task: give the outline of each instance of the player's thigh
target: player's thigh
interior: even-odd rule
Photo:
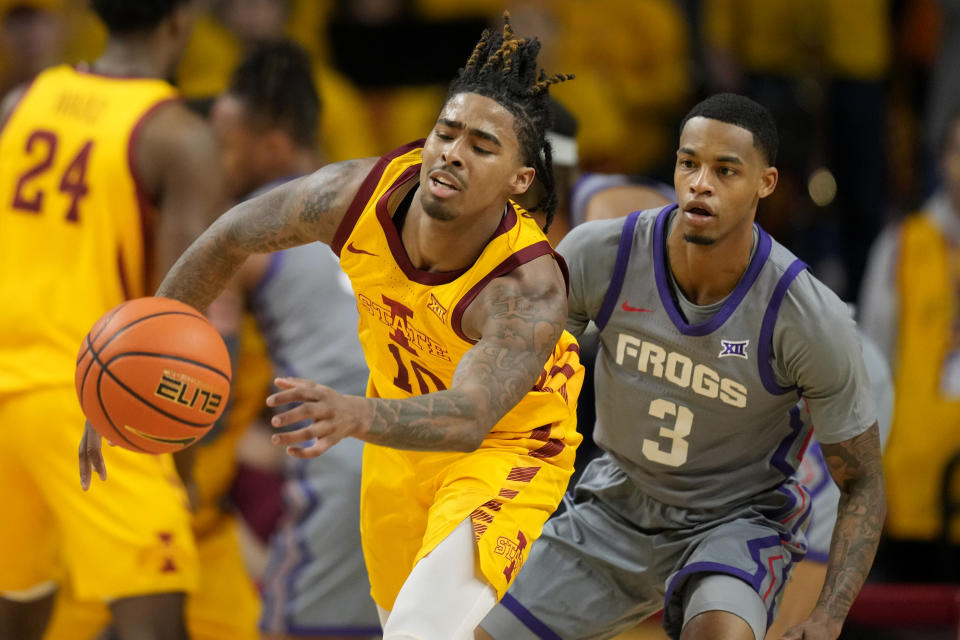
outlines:
[[[0,396],[0,499],[4,505],[3,524],[0,529],[0,594],[10,591],[16,600],[30,600],[51,593],[62,577],[57,558],[59,535],[50,505],[37,483],[37,475],[45,473],[36,448],[45,446],[45,436],[49,437],[48,414],[41,413],[32,394],[18,394],[10,396]],[[31,591],[36,592],[35,597],[31,597]],[[76,453],[72,458],[76,464]]]
[[[767,622],[767,612],[762,600],[749,584],[739,578],[724,574],[696,574],[689,580],[683,596],[683,622],[680,640],[762,640]]]
[[[255,587],[246,570],[239,543],[236,524],[232,515],[224,514],[214,527],[197,541],[200,571],[200,587],[186,598],[186,618],[191,640],[219,640],[223,638],[234,640],[259,640],[258,622],[260,613],[260,600]]]
[[[663,594],[663,572],[658,565],[654,538],[628,526],[601,504],[567,502],[565,511],[547,522],[541,536],[533,545],[528,559],[507,594],[480,624],[489,636],[498,640],[535,640],[541,638],[611,638],[661,609]],[[673,553],[671,549],[664,549],[663,554]]]
[[[496,590],[477,572],[477,555],[472,522],[466,518],[441,542],[415,565],[397,597],[384,629],[384,640],[415,638],[423,640],[471,640],[478,623],[497,602]]]
[[[43,436],[36,434],[30,466],[37,469],[34,478],[53,515],[60,538],[60,555],[70,578],[76,597],[81,600],[113,599],[144,594],[192,590],[197,584],[197,562],[186,496],[170,456],[141,455],[118,447],[103,446],[108,480],[102,483],[96,478],[87,493],[80,489],[77,460],[78,445],[84,421],[72,389],[66,388],[34,395],[34,410],[46,419]]]
[[[692,589],[712,587],[699,601],[701,608],[706,600],[712,609],[728,611],[748,621],[762,640],[768,623],[773,619],[794,562],[796,548],[790,541],[789,533],[762,518],[755,517],[751,519],[736,519],[719,524],[706,532],[690,536],[688,542],[690,550],[682,565],[668,579],[664,607],[664,627],[672,637],[678,637],[683,624],[689,620],[687,605]],[[712,588],[719,582],[706,579],[714,574],[724,578],[727,588]]]

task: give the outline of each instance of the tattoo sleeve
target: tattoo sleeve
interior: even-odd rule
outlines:
[[[565,305],[562,291],[552,291],[540,297],[532,298],[521,293],[517,284],[505,279],[493,280],[484,292],[482,313],[486,314],[482,338],[463,357],[457,367],[451,389],[400,400],[373,400],[373,420],[363,440],[394,448],[420,450],[472,451],[478,447],[491,428],[533,388],[562,331],[565,320]]]
[[[826,577],[817,605],[831,618],[842,623],[869,573],[877,548],[885,516],[885,498],[878,427],[875,423],[870,429],[852,439],[834,444],[823,444],[822,448],[832,476],[841,490],[837,519],[832,540]]]
[[[360,161],[350,161],[327,166],[312,175],[286,184],[232,208],[211,225],[180,257],[160,284],[155,295],[175,298],[203,310],[216,298],[249,254],[272,252],[318,240],[329,243],[359,183],[365,173],[358,172]]]

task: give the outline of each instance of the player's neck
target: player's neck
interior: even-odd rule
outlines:
[[[733,291],[749,264],[753,245],[752,225],[745,229],[731,233],[710,245],[695,244],[684,239],[681,231],[674,226],[667,239],[667,250],[668,266],[684,296],[692,303],[700,306],[712,304],[725,298]]]
[[[402,243],[412,264],[417,268],[426,271],[445,272],[466,269],[473,265],[500,224],[501,216],[492,212],[464,219],[441,221],[429,216],[423,208],[418,197],[414,197],[401,232]]]
[[[159,52],[157,48],[152,46],[149,40],[142,38],[111,38],[101,56],[92,63],[92,67],[95,72],[109,76],[128,77],[165,78],[168,74],[165,56]]]

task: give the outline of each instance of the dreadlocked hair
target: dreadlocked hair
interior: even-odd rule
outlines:
[[[548,230],[555,214],[558,200],[552,166],[552,150],[545,136],[551,125],[551,115],[548,99],[549,86],[575,78],[570,74],[557,73],[549,77],[543,69],[537,69],[537,57],[542,45],[537,38],[527,39],[514,36],[509,13],[505,11],[502,32],[485,29],[464,67],[460,69],[449,87],[447,100],[460,93],[474,93],[491,98],[506,108],[514,117],[514,128],[525,164],[534,168],[538,179],[544,187],[544,194],[533,210],[546,212],[544,231]]]

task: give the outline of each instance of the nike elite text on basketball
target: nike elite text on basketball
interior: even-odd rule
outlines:
[[[197,380],[180,373],[167,370],[162,374],[155,391],[156,396],[186,407],[195,408],[206,414],[213,415],[222,403],[222,395],[200,387]]]
[[[747,404],[747,388],[742,384],[728,378],[722,378],[715,370],[704,364],[695,364],[690,357],[676,352],[670,352],[649,340],[645,341],[623,333],[619,333],[616,357],[617,364],[624,366],[627,361],[635,362],[636,368],[639,372],[664,379],[684,389],[689,388],[696,393],[707,398],[717,398],[725,404],[738,408],[745,408]]]

